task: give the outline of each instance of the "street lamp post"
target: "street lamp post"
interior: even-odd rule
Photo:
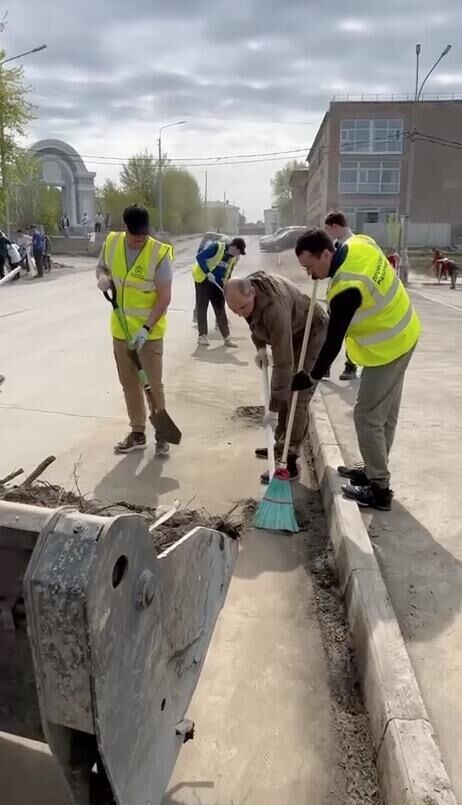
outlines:
[[[9,191],[7,177],[7,166],[5,142],[5,127],[3,99],[3,69],[4,65],[10,62],[41,51],[47,48],[46,44],[37,47],[0,61],[0,165],[2,177],[2,185],[4,201],[4,207],[5,229],[7,235],[9,235],[10,222],[9,221]]]
[[[159,231],[163,232],[163,199],[162,176],[162,133],[165,129],[183,125],[187,122],[183,120],[162,126],[159,130],[158,145],[158,195],[159,217]]]
[[[418,100],[419,82],[419,74],[420,60],[421,46],[420,44],[416,44],[416,74],[415,95],[414,100],[416,101]]]
[[[412,209],[412,193],[414,176],[415,156],[415,142],[417,115],[418,104],[421,99],[423,89],[428,79],[442,60],[449,52],[452,46],[448,44],[426,75],[419,87],[419,64],[421,49],[420,44],[416,44],[416,77],[415,98],[412,105],[411,122],[409,134],[409,155],[405,202],[405,215],[401,217],[401,247],[400,254],[401,274],[404,285],[408,283],[409,271],[408,242],[410,218]]]

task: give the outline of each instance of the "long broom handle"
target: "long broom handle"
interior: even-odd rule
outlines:
[[[265,434],[268,452],[268,457],[269,475],[271,480],[274,474],[275,470],[274,445],[274,438],[273,429],[269,423],[265,428]],[[268,360],[266,359],[262,367],[262,371],[264,395],[264,403],[265,413],[269,413],[270,395],[269,371]]]
[[[319,280],[315,280],[313,286],[308,315],[306,322],[304,334],[297,371],[300,372],[304,367],[305,360],[315,309]],[[298,393],[296,390],[292,396],[289,416],[286,428],[286,433],[281,463],[284,468],[287,464],[287,461],[295,414],[296,407],[298,399]]]

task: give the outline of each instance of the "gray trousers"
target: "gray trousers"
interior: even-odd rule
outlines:
[[[388,458],[394,439],[399,413],[405,373],[415,348],[391,363],[376,367],[365,367],[362,371],[360,385],[354,412],[354,420],[359,446],[369,481],[384,489],[389,488],[390,476],[388,465]]]

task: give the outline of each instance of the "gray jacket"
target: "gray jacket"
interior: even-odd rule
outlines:
[[[251,331],[252,339],[257,349],[269,345],[272,351],[273,365],[271,389],[271,410],[278,410],[281,404],[289,399],[292,376],[298,370],[298,363],[310,302],[310,298],[299,290],[296,285],[289,280],[277,275],[270,275],[260,271],[248,276],[255,292],[255,304],[253,312],[247,320]],[[326,337],[329,316],[317,302],[314,315],[304,368],[310,371],[314,364]]]

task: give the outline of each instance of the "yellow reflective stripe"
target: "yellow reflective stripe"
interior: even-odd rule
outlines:
[[[356,325],[370,317],[375,315],[383,310],[393,299],[399,290],[400,282],[396,275],[388,292],[382,296],[375,286],[371,294],[375,302],[374,306],[365,310],[360,310],[354,315],[350,326]]]
[[[226,243],[222,242],[218,243],[217,253],[212,257],[207,259],[207,266],[210,272],[214,273],[214,271],[220,264],[223,259],[226,249]]]
[[[110,233],[107,238],[105,252],[105,261],[108,269],[112,271],[112,267],[114,260],[116,250],[119,243],[120,238],[124,236],[124,233]]]
[[[355,341],[362,346],[367,346],[384,342],[390,340],[403,331],[409,324],[412,318],[414,311],[413,307],[410,303],[408,309],[400,322],[396,325],[383,331],[375,333],[369,336],[359,337],[355,337]]]
[[[159,254],[161,250],[163,244],[156,241],[153,246],[149,259],[148,266],[146,274],[146,278],[152,282],[154,282],[156,269],[160,261]]]
[[[154,285],[152,281],[145,281],[141,280],[137,281],[132,281],[128,279],[124,283],[126,288],[127,287],[133,288],[137,290],[149,292],[153,292],[155,290]]]
[[[352,282],[363,282],[373,296],[376,287],[374,283],[368,276],[357,273],[349,272],[344,272],[340,271],[335,274],[332,280],[331,284],[330,289],[334,288],[336,284],[341,281]]]
[[[125,307],[123,311],[125,316],[130,316],[138,318],[148,317],[152,311],[152,307],[150,308],[138,308],[140,307],[133,308]]]

